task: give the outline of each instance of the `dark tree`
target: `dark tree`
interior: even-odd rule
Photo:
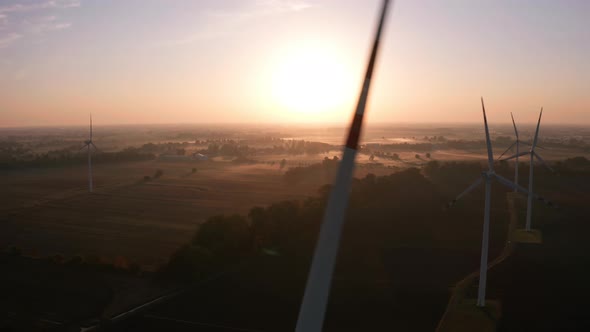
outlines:
[[[214,262],[212,253],[208,250],[199,246],[191,244],[187,244],[180,248],[173,254],[165,268],[165,272],[169,278],[170,277],[181,280],[192,280],[200,278],[207,275],[212,271]]]
[[[200,227],[192,241],[193,244],[209,250],[213,255],[217,256],[223,260],[232,260],[235,258],[241,257],[249,252],[251,248],[251,237],[247,219],[243,216],[237,215],[229,216],[215,216],[210,218],[204,223]]]

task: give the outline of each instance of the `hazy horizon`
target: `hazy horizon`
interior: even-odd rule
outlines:
[[[277,127],[277,129],[302,127],[346,129],[349,125],[344,121],[340,123],[336,122],[317,122],[313,123],[297,122],[207,122],[200,123],[194,122],[179,123],[173,122],[151,123],[98,123],[93,119],[93,128],[126,127],[201,127],[205,126],[226,127],[243,127],[247,128],[258,127]],[[447,126],[470,127],[483,127],[483,121],[481,122],[390,122],[368,123],[364,129],[379,128],[414,127],[428,127]],[[50,129],[71,128],[88,128],[88,123],[84,124],[48,124],[30,125],[0,126],[0,129],[10,130],[13,129],[41,129],[46,128]],[[588,124],[572,123],[551,123],[547,124],[542,122],[541,127],[562,128],[560,127],[586,128]],[[512,128],[512,122],[495,122],[489,121],[490,126],[508,126]],[[536,126],[536,122],[528,122],[524,123],[517,123],[518,126],[531,127]]]
[[[0,4],[0,127],[20,127],[85,125],[92,111],[97,125],[205,123],[347,123],[352,115],[365,65],[379,1],[293,0],[154,1],[8,0]],[[590,12],[590,2],[580,0],[499,2],[458,0],[442,3],[434,0],[395,2],[390,22],[386,25],[382,52],[379,57],[367,112],[367,123],[481,123],[479,96],[484,95],[490,123],[510,123],[509,112],[513,112],[517,123],[535,123],[540,106],[545,106],[543,124],[590,124],[590,96],[586,93],[590,82],[590,30],[584,14]]]

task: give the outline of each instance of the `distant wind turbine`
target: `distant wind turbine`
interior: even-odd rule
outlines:
[[[454,205],[457,201],[480,185],[485,180],[485,194],[484,217],[480,266],[479,283],[478,288],[477,307],[485,307],[486,286],[488,257],[489,241],[490,208],[491,206],[491,191],[492,181],[495,180],[505,186],[520,192],[527,193],[526,189],[495,173],[494,168],[494,161],[492,148],[483,98],[481,98],[481,102],[483,114],[488,158],[488,170],[482,173],[482,177],[478,179],[464,191],[456,197],[453,201],[449,203],[449,207]]]
[[[349,132],[342,158],[334,184],[330,194],[314,254],[296,326],[296,332],[320,332],[323,326],[324,318],[331,286],[332,276],[336,260],[352,180],[354,165],[367,100],[369,94],[371,79],[378,51],[380,39],[390,1],[384,0],[381,12],[380,19],[362,88]]]
[[[498,159],[501,159],[503,155],[514,147],[516,147],[515,168],[515,175],[514,182],[517,186],[518,184],[518,178],[519,174],[518,170],[519,168],[519,164],[518,157],[520,153],[520,144],[523,143],[520,139],[516,124],[515,123],[514,118],[512,112],[510,113],[515,133],[516,140],[502,153]],[[517,188],[513,191],[517,192]]]
[[[518,150],[515,155],[508,157],[502,160],[518,159],[519,156],[530,155],[530,164],[529,177],[528,192],[527,207],[526,224],[525,228],[527,232],[531,231],[532,208],[533,198],[533,178],[534,160],[535,158],[552,172],[554,171],[538,154],[535,150],[537,146],[540,123],[543,111],[543,108],[541,108],[539,117],[533,142],[529,151],[519,153]]]
[[[98,149],[93,142],[93,131],[92,120],[92,116],[90,113],[89,139],[84,142],[84,145],[80,150],[87,148],[88,156],[88,178],[89,192],[93,192],[93,182],[92,169],[91,148],[93,148],[97,151],[99,150]]]

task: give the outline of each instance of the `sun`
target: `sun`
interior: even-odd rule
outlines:
[[[282,108],[300,115],[315,115],[320,116],[342,107],[350,100],[351,86],[349,71],[342,60],[341,55],[324,47],[316,46],[301,47],[282,56],[273,72],[272,79],[272,94],[275,101]],[[301,118],[302,122],[311,120]]]

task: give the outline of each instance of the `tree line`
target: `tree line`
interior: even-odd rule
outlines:
[[[366,259],[381,260],[384,252],[393,247],[453,247],[478,246],[480,227],[473,227],[473,221],[467,217],[480,216],[480,209],[465,205],[462,211],[445,212],[445,206],[450,198],[440,192],[437,185],[415,167],[386,176],[377,176],[370,174],[361,179],[354,179],[344,232],[342,251],[344,266],[352,266]],[[199,227],[192,240],[177,250],[160,272],[162,276],[188,281],[202,277],[249,257],[264,254],[280,255],[282,259],[292,261],[295,266],[302,262],[307,263],[312,253],[331,186],[325,185],[319,189],[317,196],[299,200],[282,201],[266,207],[253,207],[247,215],[222,215],[211,217]],[[312,168],[337,166],[338,160],[330,159]]]
[[[14,169],[29,168],[52,167],[57,167],[82,164],[87,162],[87,155],[86,151],[75,152],[68,148],[67,149],[55,150],[44,153],[33,155],[26,158],[12,154],[0,154],[0,169]],[[113,152],[93,152],[92,159],[94,163],[110,163],[136,161],[152,160],[156,158],[155,154],[142,152],[141,149],[129,147],[121,151]]]

